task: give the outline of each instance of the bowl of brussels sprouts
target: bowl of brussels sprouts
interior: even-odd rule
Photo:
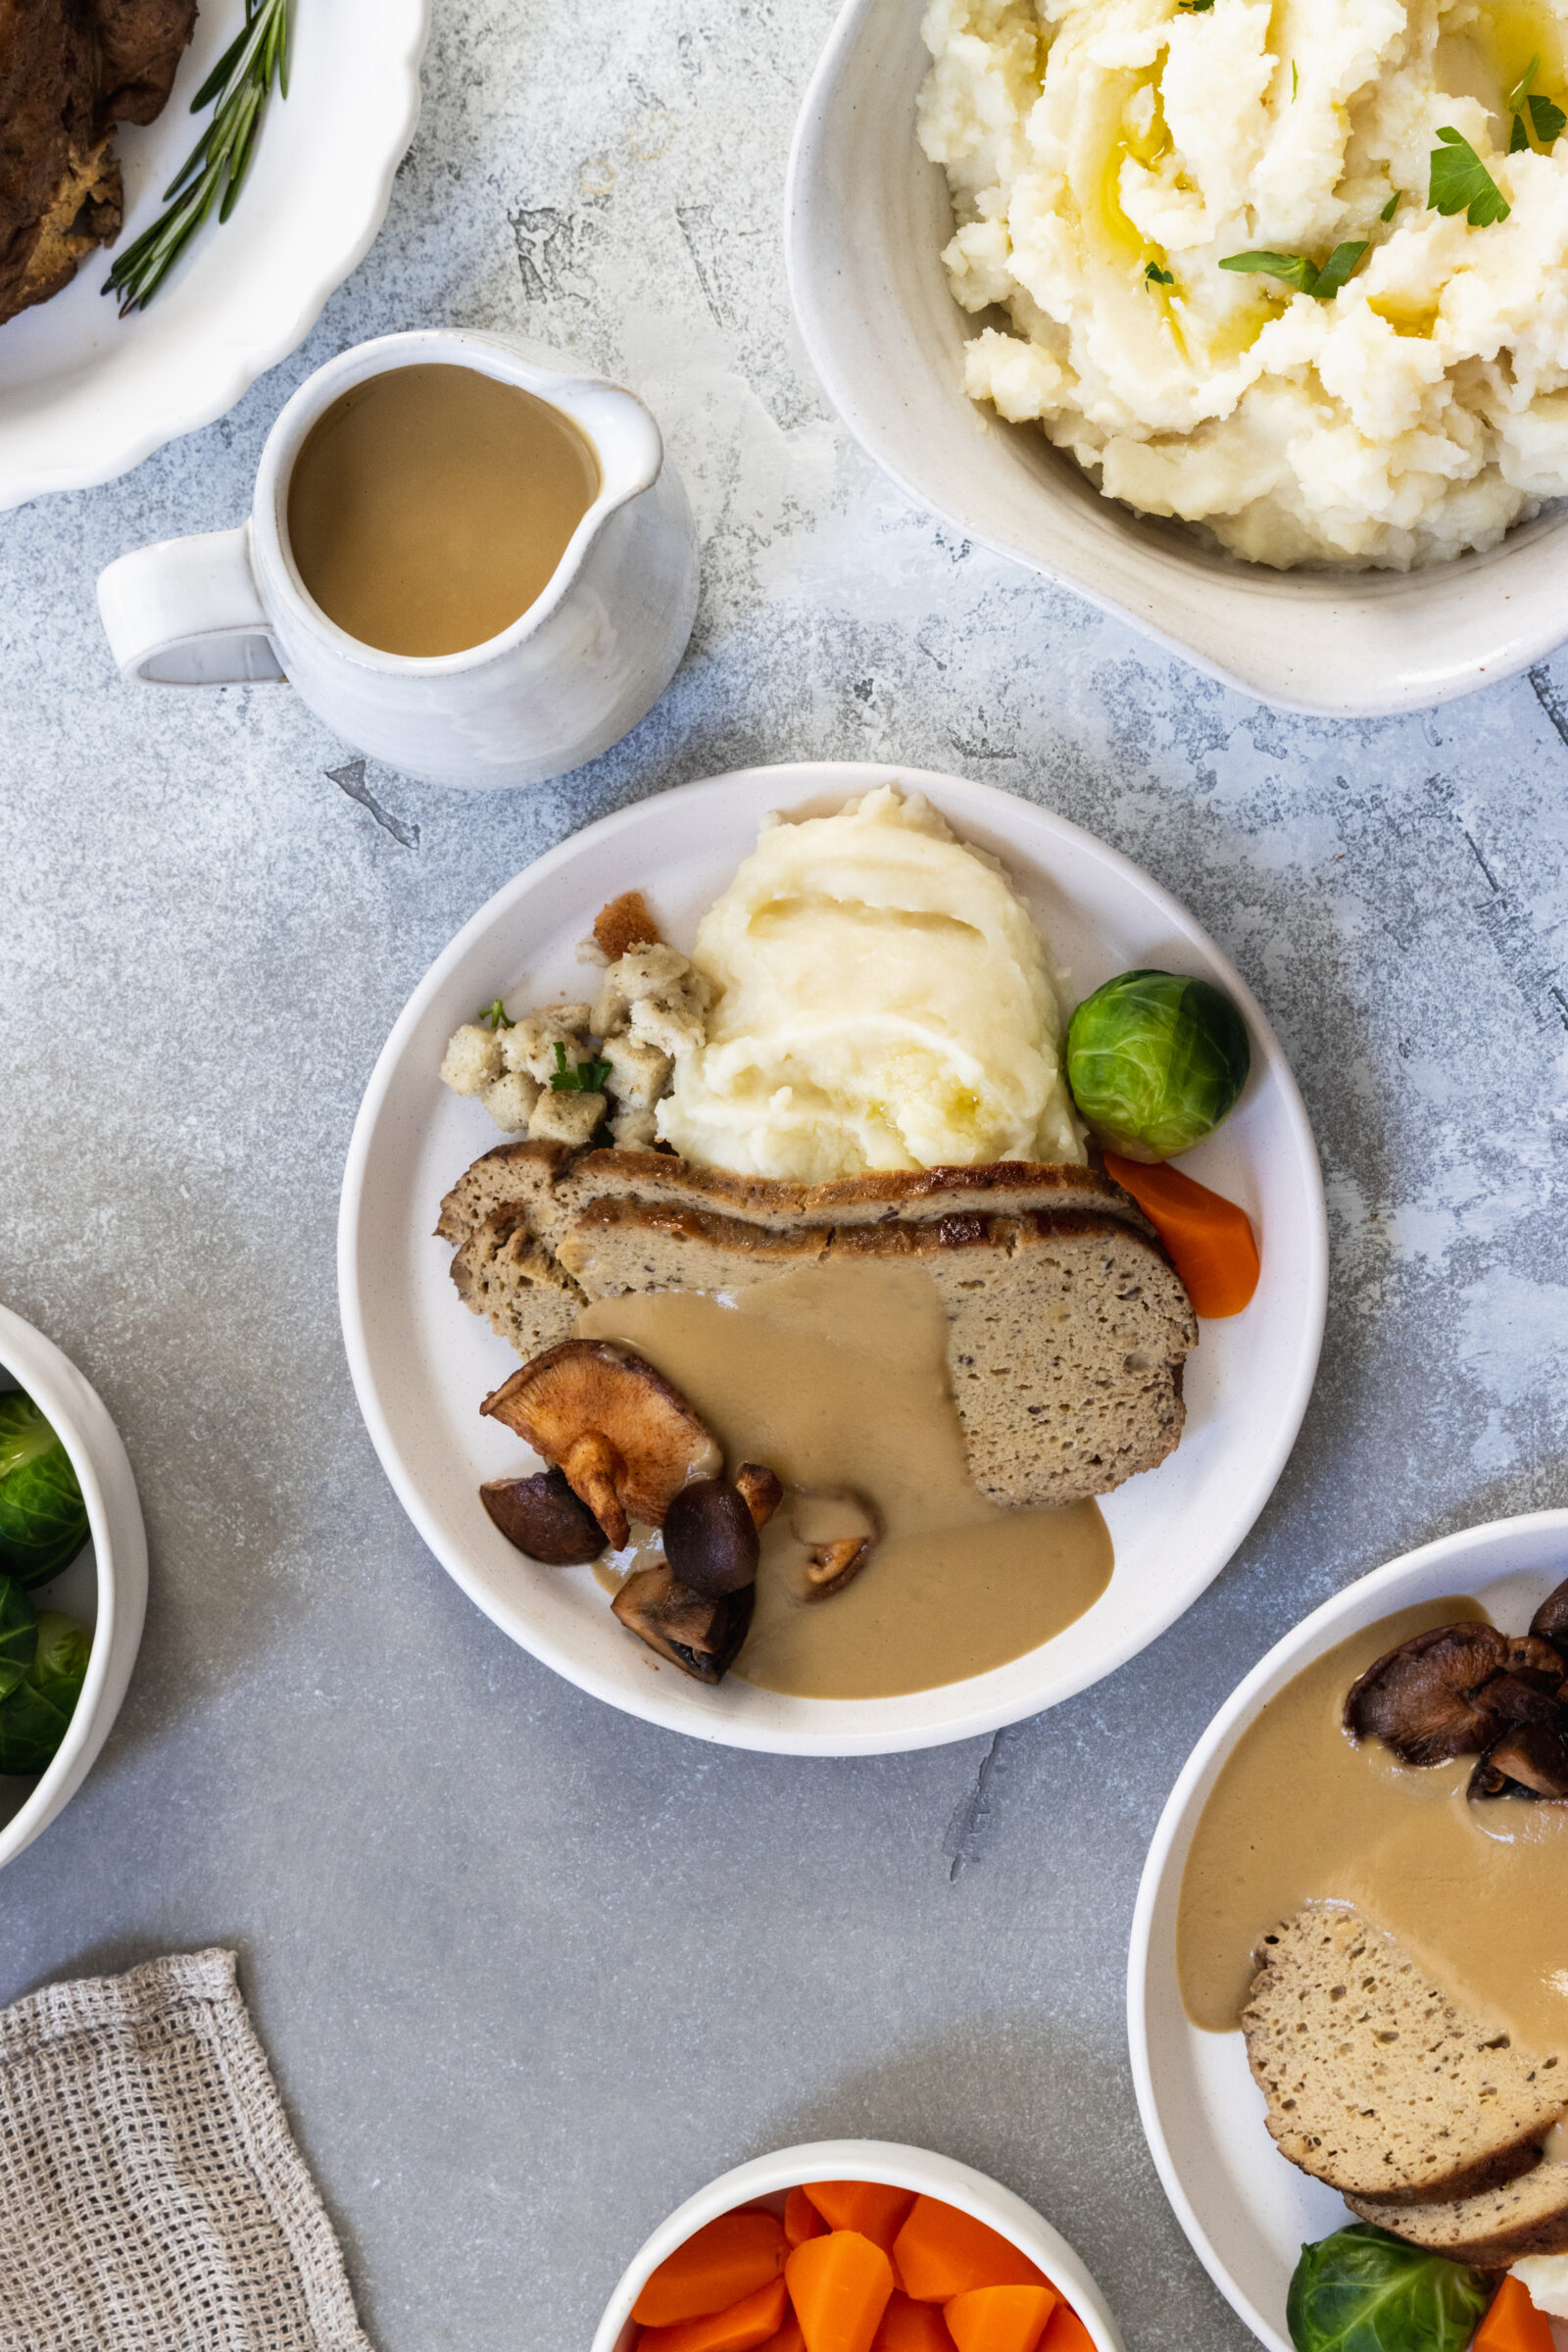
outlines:
[[[134,1481],[122,1442],[97,1393],[57,1347],[19,1315],[0,1305],[0,1866],[14,1859],[56,1817],[83,1782],[104,1743],[124,1695],[141,1635],[148,1580],[145,1536]]]

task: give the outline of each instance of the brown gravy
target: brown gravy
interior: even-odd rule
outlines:
[[[1269,1702],[1234,1747],[1203,1809],[1184,1872],[1177,1926],[1177,1963],[1183,2002],[1194,2024],[1219,2034],[1237,2028],[1252,1974],[1251,1949],[1272,1925],[1311,1900],[1349,1902],[1394,1936],[1444,1991],[1529,2046],[1549,2051],[1568,2047],[1568,1806],[1505,1798],[1472,1806],[1464,1796],[1473,1758],[1424,1770],[1401,1766],[1379,1744],[1354,1745],[1340,1727],[1345,1693],[1367,1665],[1417,1631],[1488,1613],[1468,1598],[1448,1598],[1401,1612],[1349,1639],[1305,1669]]]
[[[362,643],[399,656],[433,657],[466,650],[506,631],[543,592],[602,483],[591,443],[566,416],[529,393],[469,368],[421,364],[379,373],[341,396],[314,425],[294,465],[288,494],[288,531],[305,588],[329,618]]]
[[[1048,1642],[1086,1611],[1112,1574],[1112,1543],[1095,1503],[1044,1510],[1006,1510],[984,1499],[972,1484],[947,1374],[947,1322],[935,1284],[917,1267],[827,1262],[732,1294],[669,1293],[628,1296],[595,1303],[578,1318],[583,1335],[617,1340],[643,1353],[687,1396],[721,1441],[731,1469],[745,1458],[768,1463],[789,1487],[855,1490],[875,1504],[885,1531],[866,1568],[839,1593],[803,1598],[805,1546],[782,1510],[764,1531],[754,1624],[733,1674],[776,1692],[830,1698],[879,1697],[943,1686],[992,1669]]]

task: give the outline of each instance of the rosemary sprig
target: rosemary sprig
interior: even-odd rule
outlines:
[[[190,104],[192,114],[217,102],[207,130],[165,192],[166,212],[116,260],[101,291],[118,295],[120,317],[148,304],[209,214],[221,189],[219,220],[229,219],[250,167],[267,97],[275,78],[280,97],[287,97],[289,31],[288,0],[244,0],[246,21]]]

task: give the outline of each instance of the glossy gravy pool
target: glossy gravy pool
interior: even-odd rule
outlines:
[[[1233,1748],[1202,1812],[1184,1872],[1177,1924],[1177,1962],[1183,2003],[1195,2024],[1219,2034],[1237,2028],[1252,1975],[1252,1948],[1269,1928],[1309,1901],[1347,1901],[1393,1935],[1447,1994],[1539,2050],[1568,2047],[1568,1806],[1508,1797],[1471,1805],[1465,1797],[1473,1757],[1423,1770],[1401,1766],[1380,1743],[1353,1744],[1340,1726],[1349,1685],[1375,1659],[1420,1630],[1488,1614],[1472,1600],[1451,1597],[1400,1612],[1358,1634],[1307,1667],[1269,1701]]]
[[[810,1601],[802,1597],[804,1550],[782,1511],[764,1528],[754,1623],[733,1674],[778,1692],[832,1698],[877,1697],[940,1687],[1002,1665],[1058,1635],[1095,1601],[1110,1580],[1113,1547],[1094,1502],[1047,1510],[1008,1510],[987,1501],[972,1485],[947,1373],[947,1322],[936,1287],[920,1269],[896,1265],[812,1265],[736,1294],[662,1293],[601,1300],[578,1317],[583,1336],[617,1340],[641,1352],[683,1392],[721,1441],[731,1470],[744,1458],[768,1463],[789,1487],[852,1489],[875,1503],[885,1532],[866,1568],[842,1592]]]

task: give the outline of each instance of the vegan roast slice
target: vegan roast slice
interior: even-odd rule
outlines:
[[[1538,2169],[1560,2179],[1559,2210],[1568,2210],[1568,2167],[1541,2166],[1542,2143],[1568,2100],[1568,2066],[1515,2045],[1494,2027],[1468,2015],[1426,1978],[1395,1940],[1348,1906],[1309,1906],[1263,1937],[1243,2025],[1251,2071],[1268,2100],[1267,2128],[1286,2157],[1344,2195],[1355,2211],[1402,2235],[1444,2228],[1443,2221],[1416,2223],[1416,2212],[1444,2214],[1473,2235],[1498,2234],[1506,2213],[1535,2212],[1531,2191],[1512,2199],[1500,2191]],[[1418,2240],[1446,2253],[1457,2250],[1430,2233]],[[1474,2228],[1481,2206],[1488,2206],[1484,2230]]]
[[[0,323],[62,290],[92,247],[113,243],[122,223],[122,172],[112,146],[119,123],[149,124],[163,109],[195,22],[197,0],[0,0]]]
[[[438,1233],[459,1245],[452,1272],[460,1293],[525,1359],[570,1336],[583,1303],[631,1292],[733,1290],[834,1256],[896,1257],[922,1265],[934,1279],[949,1316],[949,1369],[973,1477],[982,1494],[1004,1505],[1062,1504],[1105,1493],[1172,1451],[1183,1429],[1182,1365],[1199,1333],[1184,1288],[1143,1214],[1121,1190],[1086,1168],[1024,1164],[870,1176],[818,1187],[786,1186],[699,1168],[666,1154],[605,1151],[573,1161],[559,1146],[505,1145],[475,1163],[444,1201]]]

